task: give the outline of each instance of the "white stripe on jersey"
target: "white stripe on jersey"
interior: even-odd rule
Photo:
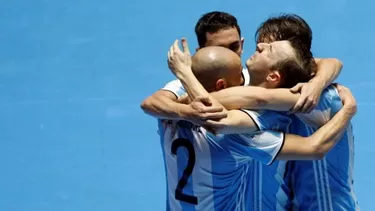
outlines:
[[[191,141],[193,141],[193,145],[195,149],[196,152],[205,152],[203,153],[196,153],[196,160],[197,166],[204,166],[205,170],[208,172],[212,172],[211,152],[210,149],[208,142],[203,140],[202,137],[199,137],[199,133],[192,133],[194,137]],[[202,173],[199,171],[193,171],[192,173],[192,177],[193,181],[199,181],[204,179],[205,183],[211,187],[213,187],[213,183],[212,178],[213,177],[209,176],[202,178]],[[206,197],[202,199],[205,201],[199,201],[199,206],[202,207],[214,207],[213,191],[211,194],[206,195],[210,197]],[[198,182],[193,182],[193,189],[195,194],[199,196],[203,193],[207,193],[209,189],[205,188],[207,187],[202,187],[202,185]],[[205,129],[201,128],[202,132],[206,133]]]
[[[279,174],[279,177],[276,177],[276,179],[280,185],[279,184],[279,189],[277,193],[276,194],[277,202],[276,200],[277,206],[276,211],[285,211],[285,206],[289,199],[282,187],[283,184],[285,184],[284,178],[280,175],[285,175],[287,161],[278,161],[278,163],[277,174],[274,176],[278,176]]]
[[[238,194],[236,200],[236,210],[246,210],[246,203],[245,194]],[[249,169],[249,166],[247,165],[244,171],[242,172],[244,172],[241,177],[241,182],[242,180],[239,192],[245,193],[247,186],[248,180],[247,182],[247,177]]]
[[[253,192],[254,196],[253,204],[254,202],[254,211],[259,210],[260,205],[258,204],[259,202],[258,198],[259,198],[257,189],[258,191],[258,188],[259,190],[261,185],[263,185],[259,183],[259,173],[258,175],[259,167],[258,169],[259,162],[255,160],[253,162],[253,177],[254,181],[253,182],[254,188]]]
[[[258,196],[259,198],[259,210],[262,211],[262,204],[263,206],[262,201],[263,201],[262,198],[263,193],[262,195],[263,188],[262,190],[263,185],[261,184],[263,184],[262,181],[262,164],[260,162],[256,162],[258,163],[259,175],[259,184],[260,184]]]
[[[333,211],[333,206],[332,201],[331,190],[330,183],[328,177],[328,170],[327,159],[324,158],[322,161],[323,161],[324,171],[325,178],[324,178],[326,181],[326,185],[327,183],[326,187],[328,198],[328,204],[330,208],[331,211]]]
[[[321,194],[320,183],[318,181],[318,171],[317,167],[318,163],[315,161],[313,161],[314,175],[316,187],[317,197],[318,202],[319,210],[322,210],[322,201]]]
[[[349,151],[350,151],[349,155],[349,159],[348,178],[348,184],[350,184],[351,191],[350,194],[355,201],[357,202],[357,198],[354,192],[353,181],[353,175],[352,175],[354,164],[354,138],[352,125],[350,124],[347,128],[346,134],[348,138]],[[358,211],[361,209],[356,205],[356,210]]]
[[[327,203],[326,199],[327,199],[325,188],[325,184],[323,174],[322,165],[322,161],[320,160],[317,161],[318,167],[318,171],[319,179],[317,180],[321,181],[320,184],[321,185],[320,189],[322,193],[323,200],[324,210],[328,210]],[[323,159],[325,159],[324,157]]]
[[[170,171],[168,172],[167,173],[167,180],[168,186],[175,187],[177,187],[179,175],[178,174],[177,157],[175,157],[169,153],[171,150],[172,145],[172,141],[177,138],[177,134],[178,133],[171,131],[175,129],[175,125],[171,126],[165,127],[166,132],[165,130],[164,134],[165,134],[163,146],[164,148],[166,167],[167,165],[166,171]],[[178,201],[174,199],[175,195],[174,188],[168,188],[168,193],[169,199],[168,199],[170,210],[175,210],[177,211],[182,210],[181,204]]]

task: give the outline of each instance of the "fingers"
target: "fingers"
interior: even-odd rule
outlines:
[[[183,52],[186,53],[190,54],[190,49],[189,51],[188,43],[186,39],[187,38],[182,38],[181,42],[182,44]]]
[[[200,102],[193,102],[191,105],[194,109],[200,113],[206,113],[221,112],[223,111],[223,107],[219,106],[206,106]]]
[[[208,121],[219,120],[227,117],[227,112],[215,112],[213,113],[206,113],[202,114],[201,118],[204,120]]]
[[[193,100],[196,101],[203,103],[205,106],[211,106],[212,104],[211,99],[210,101],[209,97],[198,96],[198,97]]]
[[[222,123],[223,122],[212,120],[206,120],[204,124],[204,125],[209,127],[212,128],[216,129],[221,128],[226,126]]]
[[[304,104],[305,104],[306,98],[305,98],[301,96],[290,112],[291,113],[295,113],[299,111]]]
[[[223,112],[223,108],[221,107],[208,107],[204,106],[204,107],[199,108],[199,112],[202,113],[210,113],[219,112]]]
[[[169,50],[169,56],[172,57],[173,56],[175,52],[174,47],[174,45],[172,45]]]
[[[300,92],[304,84],[305,83],[298,83],[298,84],[291,88],[290,90],[292,93],[296,93]]]
[[[176,39],[173,44],[171,48],[172,48],[174,52],[176,52],[180,51],[178,44],[178,40]]]
[[[308,98],[305,102],[305,103],[298,112],[308,113],[309,112],[315,107],[313,101],[310,101]]]

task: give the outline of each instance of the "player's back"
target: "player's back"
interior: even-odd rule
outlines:
[[[292,172],[292,186],[295,196],[293,202],[294,210],[308,211],[319,210],[324,211],[355,210],[359,210],[353,187],[353,171],[354,149],[354,139],[351,124],[346,129],[344,134],[341,139],[323,159],[315,161],[293,161],[291,166]],[[292,132],[304,136],[308,136],[312,134],[322,125],[329,121],[342,107],[342,103],[335,86],[330,86],[323,92],[319,103],[315,109],[308,114],[297,114],[295,118],[299,118],[304,124],[300,124],[298,120],[292,123]]]
[[[232,145],[230,141],[225,140],[226,136],[221,135],[215,136],[207,132],[202,128],[185,121],[168,121],[163,123],[159,120],[159,132],[161,136],[161,140],[166,171],[167,183],[167,210],[215,210],[219,211],[226,210],[251,210],[246,208],[245,192],[247,187],[249,166],[251,165],[250,158],[240,155],[243,153],[236,153],[238,150],[236,145]]]

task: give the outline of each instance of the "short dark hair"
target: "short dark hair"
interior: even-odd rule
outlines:
[[[281,82],[278,88],[290,88],[301,82],[308,82],[314,75],[316,71],[317,67],[312,54],[310,51],[305,51],[304,47],[305,48],[299,39],[292,39],[288,41],[290,42],[293,48],[295,53],[295,57],[285,59],[276,63],[271,69],[278,70],[281,76]]]
[[[255,35],[255,39],[257,43],[262,42],[268,42],[284,40],[289,40],[293,38],[298,38],[308,51],[311,49],[312,39],[312,31],[310,27],[304,19],[298,15],[289,13],[290,14],[282,14],[278,16],[268,18],[265,22],[261,23],[257,30]]]
[[[198,43],[201,48],[205,47],[205,44],[207,40],[206,33],[215,33],[221,30],[231,28],[236,28],[240,36],[241,36],[241,31],[236,18],[232,15],[228,13],[224,12],[217,11],[213,11],[205,14],[201,16],[201,17],[198,21],[195,27],[195,32],[197,37]]]

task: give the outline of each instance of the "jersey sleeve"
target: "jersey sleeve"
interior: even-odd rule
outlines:
[[[177,80],[174,80],[166,84],[162,89],[163,90],[169,91],[176,95],[177,98],[179,98],[184,95],[186,94],[186,92],[182,84],[179,80],[175,79]]]
[[[325,89],[321,95],[319,102],[315,108],[309,113],[297,113],[296,116],[300,118],[304,123],[314,128],[319,128],[328,122],[342,107],[342,102],[337,90],[333,85],[331,85]]]
[[[239,155],[257,160],[263,163],[268,165],[272,164],[281,150],[284,143],[285,134],[282,132],[267,130],[265,131],[260,131],[253,133],[242,134],[230,135],[230,141],[232,141],[230,149],[234,152],[238,153]]]
[[[291,118],[285,112],[281,112],[266,110],[261,110],[255,111],[244,109],[241,110],[250,116],[250,117],[258,127],[259,130],[273,130],[285,132],[288,132],[289,127],[291,123]]]

